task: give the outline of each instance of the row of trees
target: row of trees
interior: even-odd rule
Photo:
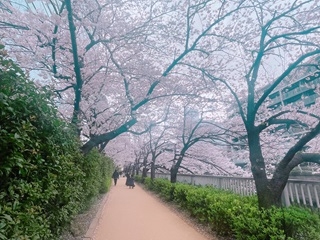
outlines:
[[[181,139],[181,150],[172,169],[176,173],[188,148],[193,146],[200,135],[204,141],[211,141],[217,145],[234,143],[234,139],[241,140],[238,147],[247,150],[261,208],[280,203],[281,193],[292,169],[302,162],[319,162],[318,149],[312,145],[320,130],[320,124],[317,106],[307,109],[302,105],[290,105],[276,110],[269,108],[269,96],[275,89],[283,87],[291,80],[312,71],[319,75],[319,64],[316,57],[320,54],[319,41],[319,2],[308,0],[282,1],[268,0],[260,1],[238,0],[225,1],[197,0],[117,1],[59,0],[55,1],[43,0],[19,2],[5,0],[0,3],[0,24],[2,41],[6,43],[10,52],[25,70],[42,78],[40,83],[51,87],[57,94],[56,100],[61,114],[76,126],[83,141],[82,152],[87,153],[95,146],[103,150],[110,141],[127,132],[143,133],[156,124],[179,125],[180,130],[172,137]],[[186,102],[194,102],[201,113],[201,120],[186,134],[183,118],[177,114]],[[281,124],[286,124],[289,129],[292,124],[302,124],[307,130],[303,135],[285,138],[274,129]],[[267,159],[279,159],[272,178],[268,179],[266,169]],[[307,144],[311,146],[307,152],[301,152]],[[211,129],[207,133],[200,129]]]

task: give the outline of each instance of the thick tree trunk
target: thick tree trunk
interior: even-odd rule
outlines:
[[[176,183],[177,179],[178,168],[177,168],[175,164],[170,170],[170,182],[172,183]]]
[[[250,152],[250,156],[251,168],[255,183],[257,193],[259,208],[263,208],[267,209],[273,206],[281,206],[281,198],[283,190],[284,189],[290,174],[290,170],[284,168],[280,169],[278,168],[272,179],[268,179],[266,173],[265,162],[262,153],[260,143],[259,133],[252,131],[248,136],[248,140]]]
[[[284,188],[278,188],[274,185],[269,182],[271,181],[267,179],[265,180],[260,180],[262,179],[257,180],[255,179],[257,193],[258,199],[259,208],[262,208],[267,209],[273,206],[277,206],[280,207],[281,205],[281,197],[283,189]]]
[[[265,162],[262,153],[260,143],[259,133],[254,131],[248,133],[248,139],[250,155],[251,169],[253,176],[255,182],[258,200],[259,208],[269,208],[274,205],[281,205],[281,197],[282,189],[279,196],[278,189],[274,189],[274,186],[267,177],[266,173]]]

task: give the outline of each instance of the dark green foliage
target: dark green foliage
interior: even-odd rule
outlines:
[[[50,97],[50,92],[36,87],[24,74],[21,69],[6,57],[2,47],[0,45],[0,239],[55,239],[68,224],[76,213],[84,209],[93,198],[99,193],[107,190],[112,169],[111,161],[94,152],[85,157],[81,154],[79,142],[71,127],[60,119]]]
[[[188,211],[192,217],[196,218],[200,222],[210,227],[212,230],[220,235],[231,237],[240,240],[307,240],[311,239],[320,240],[320,220],[319,215],[308,209],[294,207],[284,208],[273,208],[265,210],[259,210],[256,196],[250,197],[245,197],[225,191],[209,187],[200,187],[178,183],[172,184],[167,180],[146,178],[145,181],[145,186],[149,189],[156,192],[166,200],[173,201],[183,209]]]
[[[264,210],[259,210],[255,207],[251,206],[246,206],[242,213],[233,217],[233,229],[238,239],[245,240],[257,240],[262,239],[271,240],[275,239],[292,240],[320,239],[320,223],[319,216],[313,213],[308,209],[294,207],[286,208],[272,208]]]
[[[98,150],[94,149],[87,155],[85,161],[83,161],[82,166],[85,174],[85,178],[84,187],[86,191],[86,195],[84,196],[89,205],[91,200],[100,194],[107,192],[111,183],[111,179],[112,171],[113,167],[112,162],[98,152]]]

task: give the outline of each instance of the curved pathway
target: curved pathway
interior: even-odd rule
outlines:
[[[124,178],[120,178],[116,187],[114,185],[106,196],[101,208],[91,225],[84,239],[107,240],[118,240],[120,239],[141,240],[209,240],[182,219],[167,207],[159,200],[138,186],[133,189],[126,187]]]

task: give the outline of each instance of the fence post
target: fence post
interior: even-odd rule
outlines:
[[[283,191],[282,196],[282,201],[283,205],[287,206],[288,207],[291,205],[290,200],[289,194],[287,186],[287,184]]]

